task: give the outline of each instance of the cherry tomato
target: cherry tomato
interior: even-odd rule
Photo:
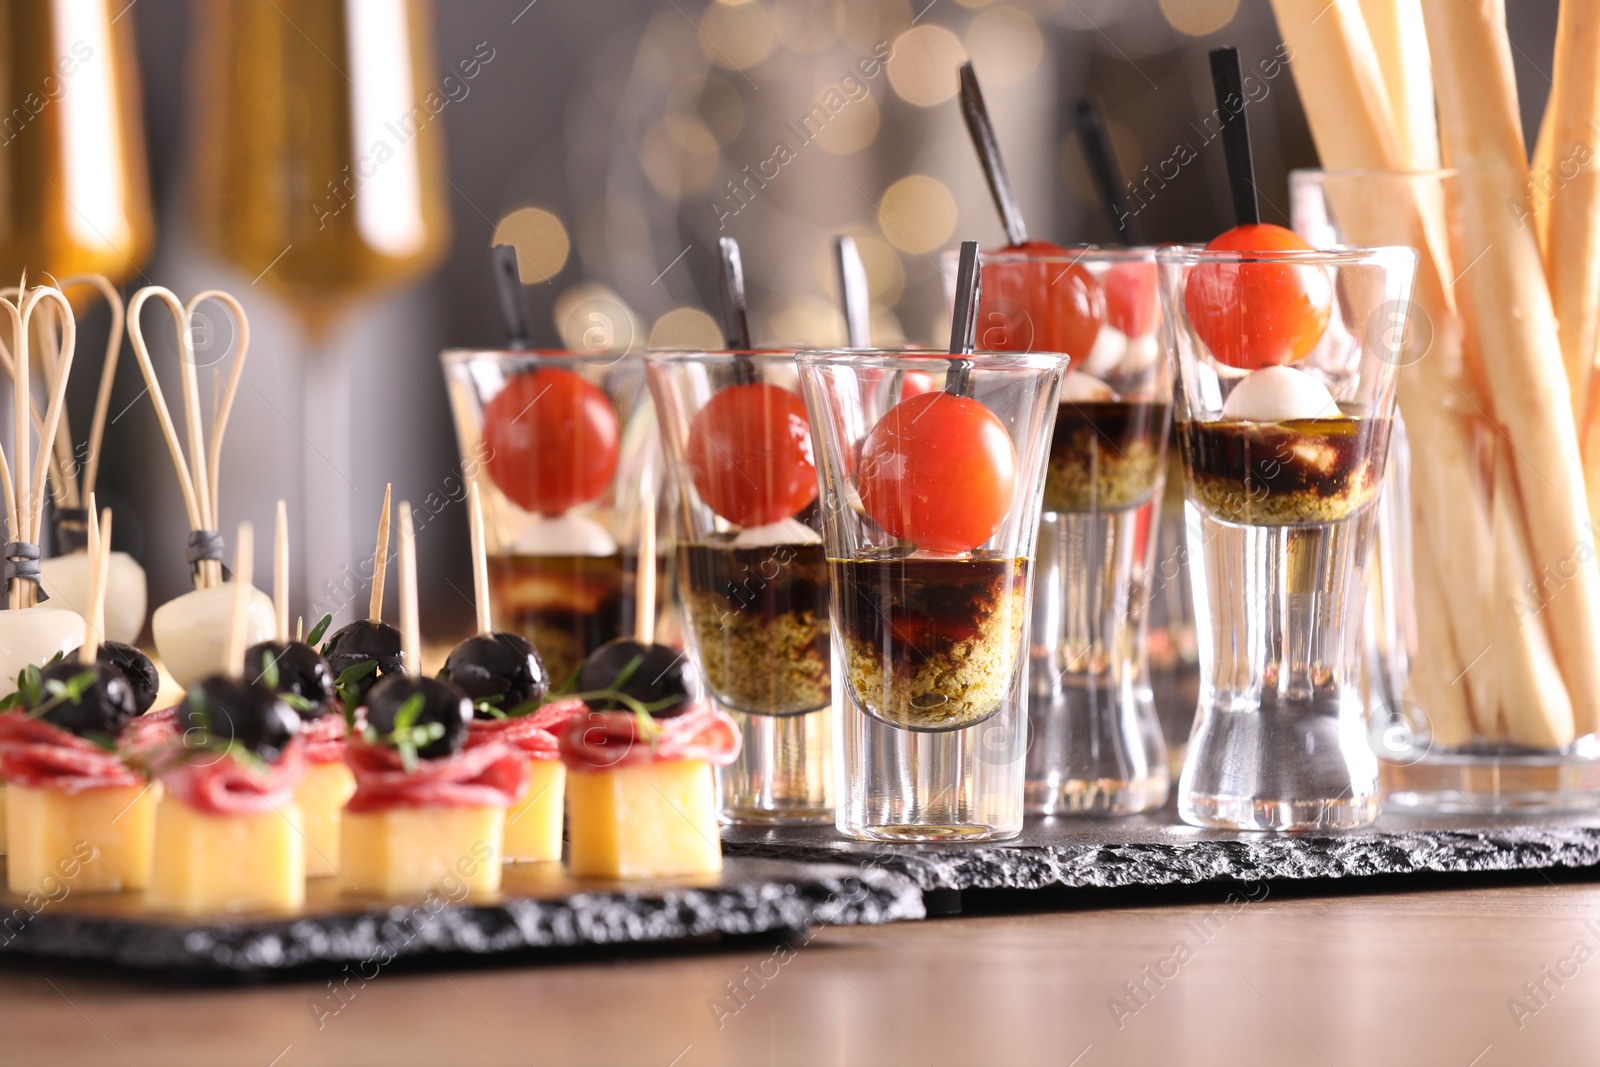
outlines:
[[[1068,250],[1046,242],[1030,242],[1002,250],[1003,254],[1021,254],[1029,259],[984,263],[977,340],[979,350],[1064,352],[1081,361],[1092,348],[1106,314],[1105,295],[1098,280],[1082,264],[1048,261],[1039,258],[1070,256]]]
[[[935,388],[933,376],[927,372],[919,371],[906,371],[903,377],[901,391],[902,399],[908,398],[930,392]]]
[[[989,540],[1002,524],[1016,492],[1018,460],[1011,438],[997,417],[978,401],[941,391],[922,394],[902,401],[882,417],[863,442],[858,479],[861,502],[868,515],[887,532],[924,550],[943,553],[964,553]]]
[[[1102,282],[1106,296],[1106,322],[1130,338],[1140,338],[1153,333],[1158,323],[1159,307],[1157,288],[1158,274],[1154,262],[1133,261],[1114,264],[1107,272]]]
[[[818,490],[811,436],[803,401],[793,393],[774,384],[756,383],[731,386],[713,395],[691,420],[686,452],[695,487],[703,501],[722,518],[741,526],[758,526],[777,522],[801,512],[816,496]]]
[[[1191,270],[1185,288],[1185,310],[1198,335],[1218,362],[1247,371],[1270,365],[1289,364],[1304,358],[1316,345],[1327,328],[1333,301],[1332,279],[1324,268],[1286,262],[1205,263]],[[1235,227],[1207,244],[1207,249],[1246,253],[1306,250],[1310,247],[1294,232],[1268,223]]]
[[[615,411],[604,393],[575,373],[561,368],[542,368],[512,377],[484,409],[484,441],[489,453],[485,465],[492,480],[511,501],[526,511],[553,516],[603,495],[613,476],[618,460],[619,427]]]

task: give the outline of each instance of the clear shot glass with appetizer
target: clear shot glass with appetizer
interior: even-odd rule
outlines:
[[[1386,333],[1367,330],[1373,316],[1406,309],[1417,257],[1408,248],[1308,252],[1286,231],[1260,225],[1232,230],[1207,247],[1160,250],[1161,288],[1181,384],[1176,431],[1183,450],[1193,588],[1199,625],[1200,697],[1179,786],[1179,815],[1196,825],[1277,830],[1344,828],[1371,822],[1379,807],[1377,761],[1367,742],[1358,641],[1377,500],[1384,477],[1394,405],[1395,368]]]
[[[660,478],[656,429],[638,355],[599,356],[537,350],[450,350],[441,355],[466,478],[478,486],[484,514],[492,615],[497,630],[520,634],[533,644],[557,686],[567,683],[589,653],[609,641],[632,633],[637,614],[635,577],[643,507],[658,508],[662,494],[645,490]]]
[[[1047,353],[972,353],[976,306],[977,249],[970,241],[963,251],[962,279],[950,354],[860,351],[802,352],[798,361],[822,471],[821,506],[830,585],[839,767],[836,826],[856,838],[909,841],[1000,839],[1016,835],[1022,823],[1026,650],[1033,556],[1049,442],[1066,357]],[[927,375],[935,387],[909,396],[904,385],[911,374]]]
[[[745,741],[739,758],[720,771],[722,814],[731,823],[829,823],[833,817],[832,708],[827,564],[820,531],[816,461],[793,351],[752,351],[743,324],[742,279],[732,265],[725,269],[725,308],[736,307],[730,349],[714,352],[651,352],[646,359],[676,503],[677,576],[690,649],[713,702],[737,721]],[[737,247],[728,245],[724,263],[737,264]]]

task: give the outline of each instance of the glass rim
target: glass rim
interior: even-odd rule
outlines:
[[[458,365],[481,361],[508,362],[519,360],[531,360],[555,365],[576,364],[588,365],[599,361],[610,365],[630,357],[639,358],[643,353],[633,349],[612,351],[576,352],[570,350],[529,348],[525,349],[449,347],[440,351],[439,360],[448,365]]]
[[[1166,245],[1157,250],[1156,261],[1162,265],[1235,264],[1259,263],[1266,264],[1320,266],[1374,266],[1392,269],[1408,263],[1414,266],[1418,259],[1416,250],[1403,246],[1340,246],[1312,249],[1248,252],[1209,249],[1201,245]]]
[[[967,354],[953,354],[942,350],[870,349],[835,348],[803,350],[797,353],[796,360],[801,366],[814,367],[843,364],[890,370],[925,370],[930,362],[947,362],[960,359],[971,361],[976,371],[1044,371],[1067,367],[1071,358],[1067,353],[1000,351],[978,351]]]
[[[763,365],[792,363],[799,348],[752,348],[748,349],[647,349],[643,354],[646,364],[703,364],[720,365],[742,359]]]
[[[1289,181],[1315,181],[1332,177],[1339,178],[1371,178],[1376,177],[1407,180],[1452,178],[1468,174],[1510,174],[1520,177],[1534,176],[1540,173],[1531,163],[1526,168],[1506,167],[1483,167],[1391,168],[1365,167],[1333,168],[1310,167],[1294,168],[1289,173]]]
[[[1152,262],[1160,246],[1126,246],[1083,244],[1059,247],[1060,251],[1042,255],[1036,255],[1021,251],[1006,249],[991,252],[979,251],[979,264],[1043,263],[1048,264],[1070,264],[1080,262]],[[947,262],[959,262],[960,249],[946,249],[940,253],[941,260]]]

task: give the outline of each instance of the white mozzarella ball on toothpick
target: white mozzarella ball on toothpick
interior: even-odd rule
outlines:
[[[1095,377],[1107,377],[1117,372],[1124,360],[1130,341],[1125,334],[1108,323],[1103,323],[1100,328],[1090,351],[1079,364],[1080,369]]]
[[[230,671],[226,656],[228,626],[234,592],[234,583],[230,581],[210,588],[195,590],[176,598],[157,608],[151,619],[154,642],[163,665],[176,683],[186,689],[205,677]],[[272,601],[264,592],[251,587],[246,608],[244,648],[276,637],[276,618]]]
[[[104,639],[131,645],[136,641],[144,625],[147,609],[147,585],[145,571],[130,555],[114,551],[110,556],[106,595]],[[87,609],[89,592],[89,559],[86,552],[76,552],[41,560],[41,584],[51,599],[69,607]]]
[[[1069,370],[1063,379],[1060,394],[1060,401],[1064,403],[1080,403],[1111,402],[1117,400],[1117,394],[1104,382],[1083,371]]]
[[[1339,417],[1342,413],[1326,386],[1315,376],[1288,366],[1279,365],[1260,368],[1250,373],[1236,385],[1224,404],[1222,415],[1226,419],[1260,422],[1275,422],[1307,419]]]
[[[85,620],[79,613],[66,608],[46,604],[24,609],[0,611],[0,694],[8,695],[14,691],[16,679],[28,665],[42,666],[58,654],[64,654],[77,648],[84,642]]]
[[[784,545],[812,545],[821,543],[821,538],[815,531],[793,518],[787,518],[775,523],[743,528],[732,542],[737,547],[764,547]]]
[[[616,541],[605,528],[593,520],[572,511],[554,517],[534,516],[514,543],[514,553],[525,555],[609,556],[619,551]]]

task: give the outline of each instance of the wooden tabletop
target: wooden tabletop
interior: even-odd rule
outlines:
[[[139,976],[95,974],[11,958],[0,969],[0,1062],[11,1066],[76,1064],[235,1064],[250,1067],[381,1064],[823,1065],[1219,1064],[1440,1065],[1455,1067],[1600,1063],[1600,885],[1548,884],[1534,874],[1527,885],[1292,897],[1266,883],[1228,897],[1225,891],[1059,913],[959,917],[875,928],[828,928],[785,944],[770,941],[583,958],[553,965],[376,973],[329,984],[328,976],[254,987],[196,988]]]

